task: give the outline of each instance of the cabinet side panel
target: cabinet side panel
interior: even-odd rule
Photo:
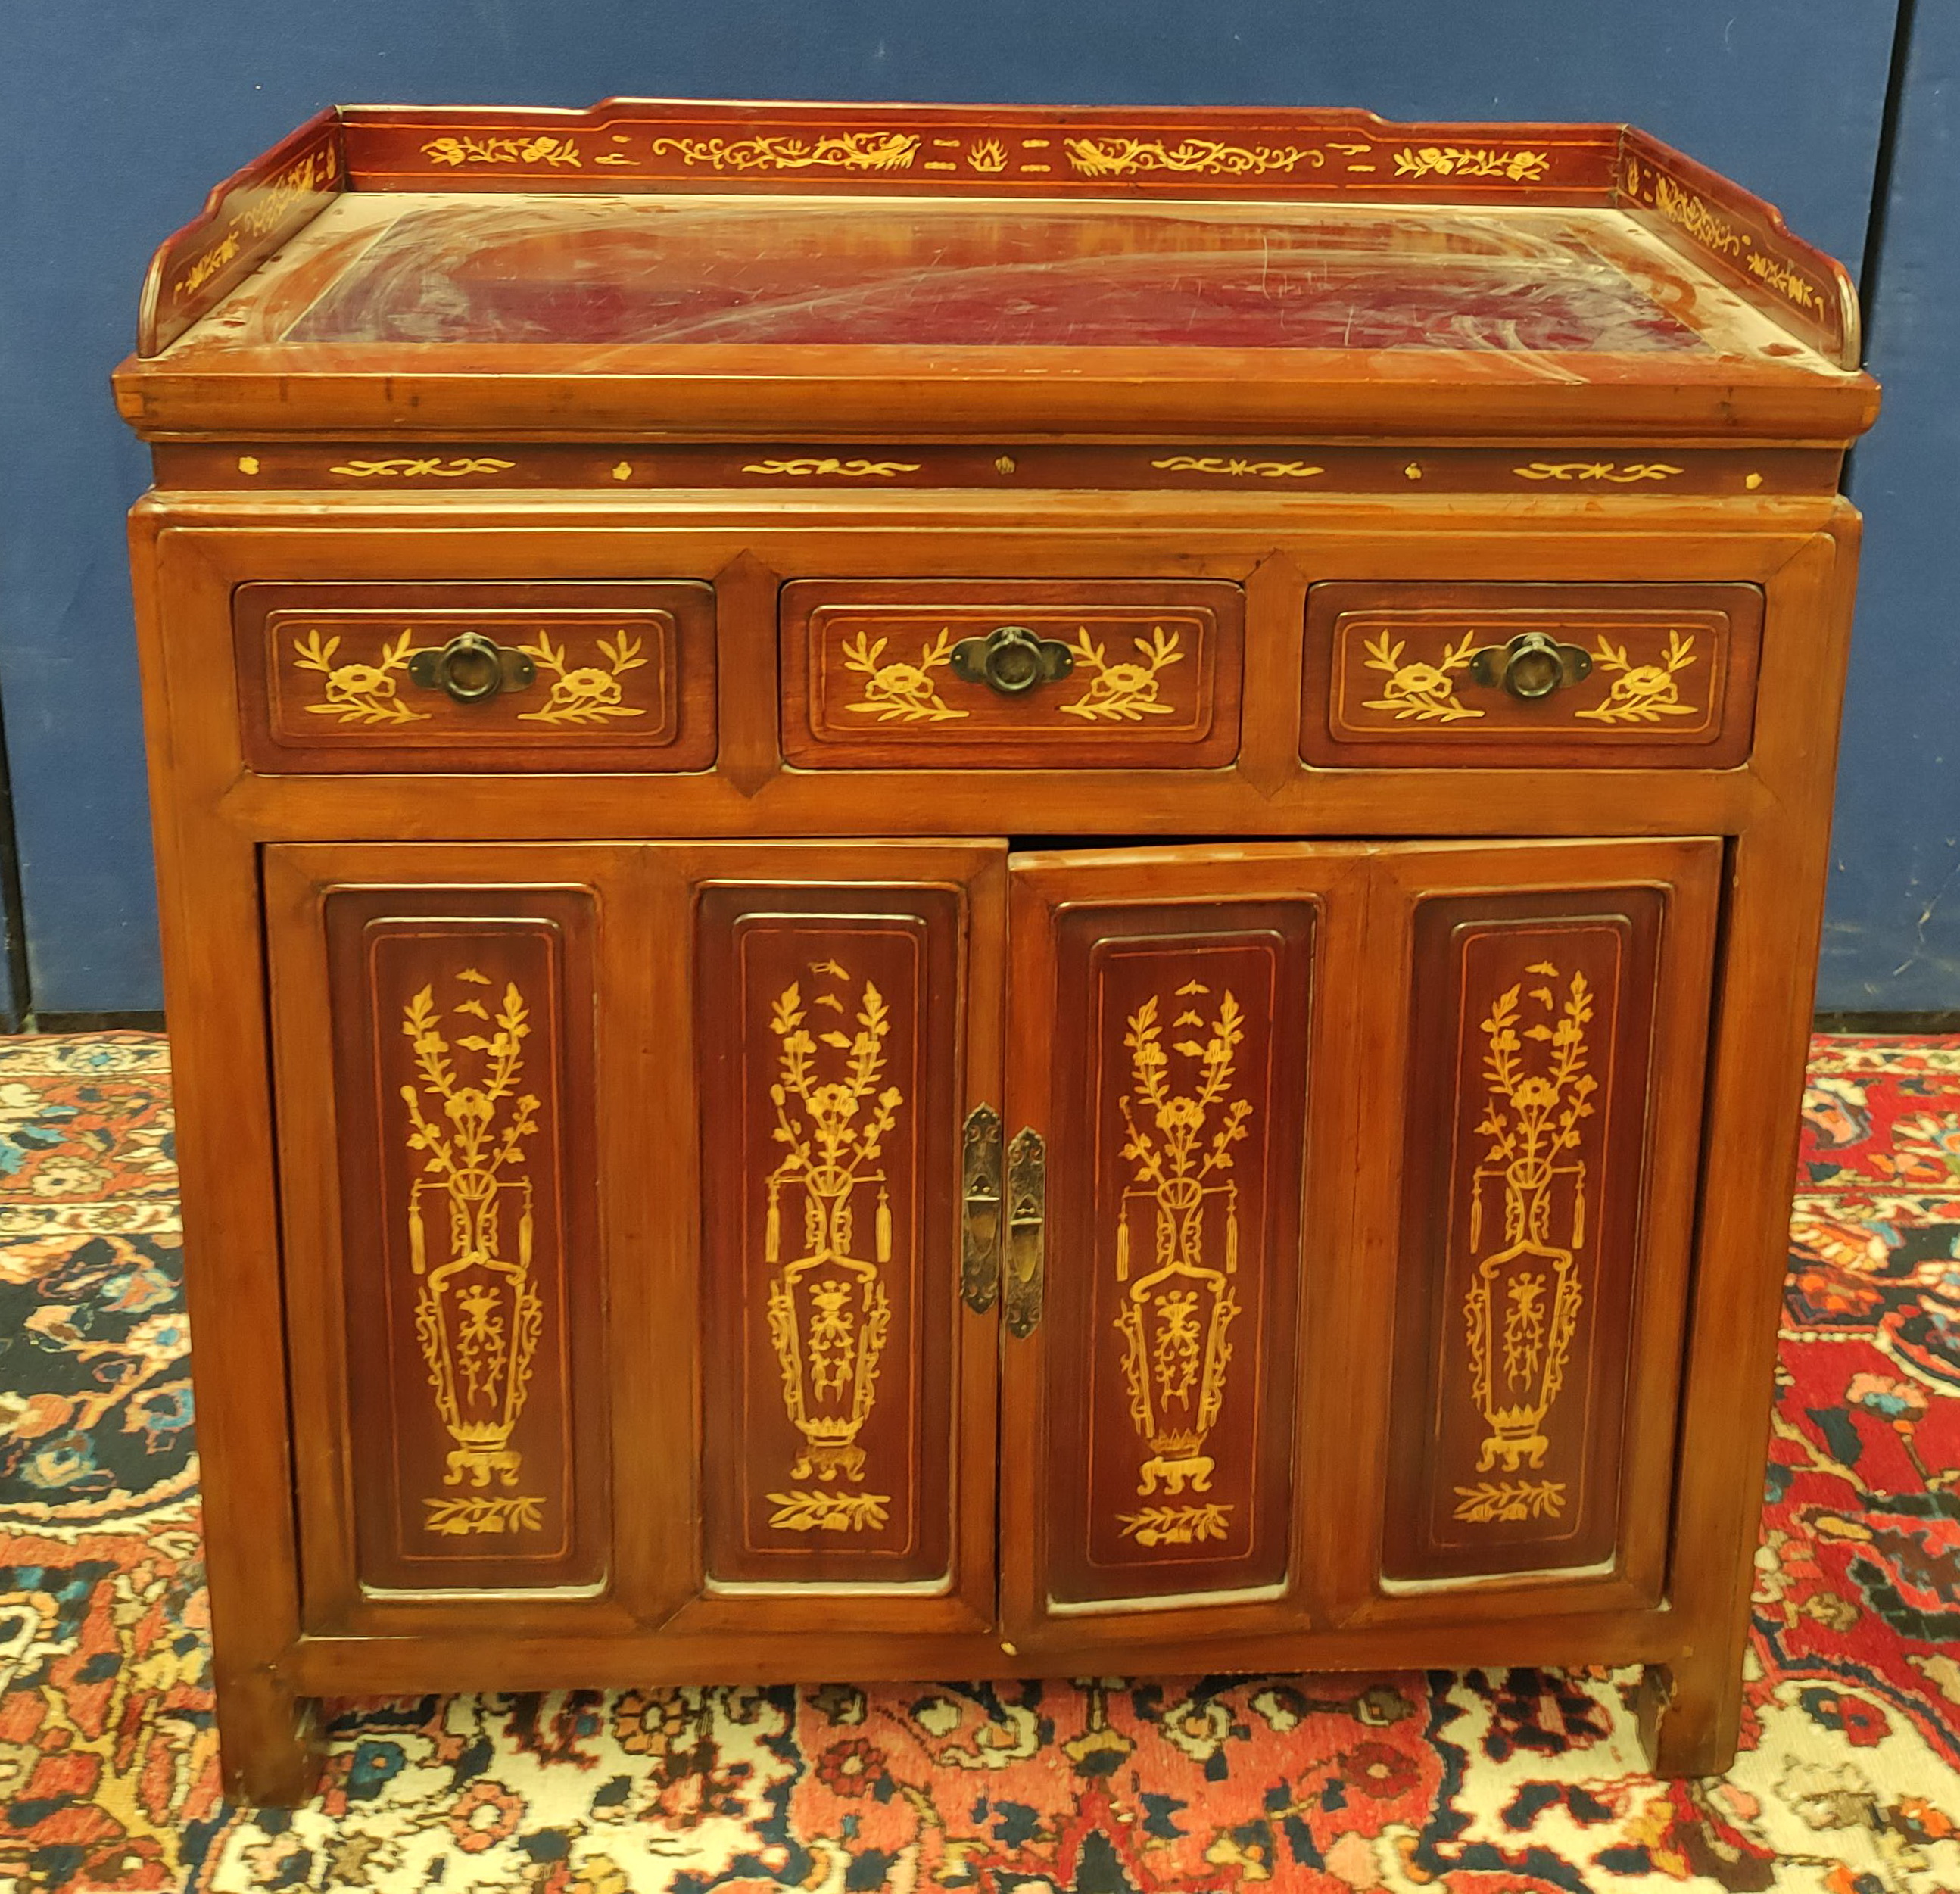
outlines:
[[[593,1125],[591,903],[575,890],[396,889],[332,892],[324,904],[340,1110],[351,1479],[358,1582],[371,1592],[590,1587],[605,1578],[605,1471]]]
[[[944,1577],[950,1569],[957,1252],[955,1229],[963,902],[956,889],[709,886],[702,895],[698,941],[703,1122],[706,1568],[711,1580],[740,1582],[912,1584]]]
[[[1601,891],[1482,895],[1424,900],[1415,915],[1414,1013],[1385,1571],[1391,1579],[1430,1579],[1597,1566],[1615,1556],[1623,1455],[1624,1406],[1634,1336],[1636,1278],[1663,894],[1639,887]]]
[[[1299,1261],[1313,906],[1300,902],[1064,910],[1057,925],[1058,1033],[1049,1172],[1048,1363],[1053,1479],[1049,1499],[1050,1592],[1057,1603],[1241,1590],[1282,1583],[1288,1563],[1293,1344]]]

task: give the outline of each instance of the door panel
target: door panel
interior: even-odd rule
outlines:
[[[1395,852],[1389,899],[1407,957],[1408,1043],[1382,1574],[1392,1589],[1528,1575],[1623,1584],[1653,1596],[1665,1527],[1682,1312],[1685,1297],[1720,845],[1691,842]]]
[[[419,878],[434,852],[381,848],[269,851],[268,900],[279,1067],[290,1330],[309,1620],[317,1626],[368,1622],[417,1600],[489,1593],[527,1609],[574,1613],[610,1589],[608,1369],[603,1356],[595,1018],[601,872],[581,881],[579,851],[552,852],[556,884]],[[486,867],[493,875],[545,861],[509,853]],[[441,852],[453,871],[469,851]]]
[[[704,1206],[702,1260],[703,1609],[715,1622],[791,1628],[800,1594],[818,1624],[892,1628],[991,1623],[997,1316],[963,1302],[962,1125],[976,1104],[998,1102],[1003,845],[880,844],[886,883],[858,883],[866,855],[817,844],[689,848],[684,870],[695,890],[695,1018]]]
[[[1028,1122],[1047,1140],[1045,1278],[1039,1326],[1008,1347],[1004,1560],[1017,1635],[1049,1617],[1153,1602],[1231,1630],[1297,1622],[1295,1481],[1304,1226],[1322,1205],[1309,1185],[1308,1124],[1323,1074],[1312,1025],[1317,989],[1326,989],[1327,934],[1350,930],[1348,905],[1336,896],[1355,864],[1346,851],[1283,847],[1014,858],[1012,864],[1015,1067],[1010,1087],[1010,1125]]]

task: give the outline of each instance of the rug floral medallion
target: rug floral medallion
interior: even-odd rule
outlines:
[[[324,1796],[293,1813],[233,1807],[218,1792],[164,1042],[123,1034],[0,1041],[0,1890],[367,1889],[394,1894],[644,1894],[958,1889],[989,1894],[1227,1894],[1234,1890],[1820,1889],[1829,1894],[1928,1894],[1960,1888],[1960,1041],[1819,1039],[1814,1049],[1748,1666],[1745,1753],[1726,1779],[1663,1784],[1642,1771],[1625,1673],[1478,1672],[573,1692],[337,1705]]]

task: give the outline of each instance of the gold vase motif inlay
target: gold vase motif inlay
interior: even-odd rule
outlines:
[[[425,1498],[425,1530],[446,1536],[540,1530],[543,1501],[539,1497],[482,1489],[517,1487],[523,1459],[511,1437],[524,1408],[542,1323],[542,1307],[532,1279],[534,1208],[524,1144],[539,1129],[539,1099],[520,1090],[523,1042],[531,1032],[527,1007],[516,984],[507,983],[495,1016],[474,992],[447,1008],[450,1015],[482,1022],[483,1030],[449,1038],[431,985],[425,985],[405,1006],[401,1030],[411,1040],[419,1081],[399,1089],[408,1114],[407,1147],[423,1155],[422,1173],[410,1187],[408,1213],[410,1262],[416,1286],[415,1323],[438,1416],[452,1440],[443,1484],[473,1491]],[[470,966],[453,977],[469,988],[492,986],[488,976]],[[515,1259],[507,1247],[507,1218],[515,1210]],[[473,1055],[474,1071],[460,1067],[457,1054]]]
[[[1139,1468],[1139,1495],[1206,1494],[1216,1466],[1205,1446],[1222,1408],[1232,1351],[1227,1333],[1242,1309],[1233,1285],[1238,1262],[1238,1189],[1231,1148],[1246,1136],[1253,1106],[1232,1096],[1237,1052],[1245,1036],[1244,1012],[1228,988],[1208,1023],[1198,1004],[1211,989],[1194,979],[1177,989],[1170,1032],[1190,1034],[1166,1045],[1158,997],[1148,997],[1125,1023],[1132,1085],[1118,1103],[1127,1134],[1121,1153],[1132,1174],[1122,1195],[1116,1230],[1116,1278],[1124,1293],[1115,1326],[1124,1341],[1123,1368],[1133,1426],[1147,1451]],[[1208,1502],[1151,1506],[1118,1517],[1123,1535],[1147,1547],[1225,1539],[1231,1526],[1231,1505]],[[1182,1061],[1188,1079],[1181,1090],[1172,1078],[1173,1061]],[[1133,1241],[1149,1245],[1146,1258],[1133,1261]]]
[[[906,1101],[899,1087],[884,1084],[890,1010],[873,982],[864,981],[851,1032],[845,1029],[851,975],[835,960],[813,965],[812,981],[824,984],[806,1001],[801,982],[791,984],[774,1001],[769,1027],[779,1042],[778,1076],[768,1090],[776,1119],[772,1138],[787,1148],[767,1179],[764,1260],[775,1270],[765,1303],[769,1337],[781,1370],[784,1409],[803,1441],[789,1472],[791,1481],[816,1480],[818,1486],[768,1492],[771,1527],[795,1532],[872,1530],[886,1523],[890,1496],[839,1486],[864,1480],[867,1457],[858,1438],[870,1415],[892,1310],[881,1271],[892,1259],[893,1223],[882,1150]],[[859,1208],[873,1190],[871,1260],[860,1256]],[[784,1262],[784,1218],[801,1212],[801,1235]],[[816,1008],[833,1014],[838,1023],[819,1031]]]
[[[1484,1020],[1486,1103],[1476,1134],[1491,1141],[1472,1178],[1468,1242],[1473,1258],[1484,1249],[1488,1232],[1484,1202],[1494,1185],[1501,1192],[1501,1246],[1476,1262],[1464,1307],[1472,1390],[1489,1431],[1482,1442],[1476,1472],[1487,1474],[1501,1460],[1505,1475],[1542,1468],[1550,1444],[1543,1430],[1560,1392],[1584,1298],[1574,1256],[1585,1246],[1586,1163],[1580,1125],[1592,1115],[1599,1082],[1589,1070],[1586,1029],[1593,1017],[1593,995],[1583,973],[1575,971],[1561,999],[1557,965],[1545,960],[1526,969],[1538,982],[1527,991],[1522,980],[1498,997]],[[1508,1479],[1457,1488],[1456,1518],[1473,1523],[1558,1516],[1565,1503],[1564,1482]]]

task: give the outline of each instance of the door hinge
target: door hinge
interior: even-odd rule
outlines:
[[[982,1103],[975,1106],[965,1120],[962,1151],[962,1213],[961,1273],[963,1295],[967,1307],[978,1314],[993,1308],[999,1291],[1002,1233],[1002,1125],[998,1113]]]
[[[1029,1336],[1039,1322],[1042,1307],[1045,1159],[1044,1141],[1033,1129],[1025,1127],[1015,1135],[1008,1150],[1007,1170],[1007,1213],[1004,1299],[1006,1326],[1010,1334],[1017,1339]]]

